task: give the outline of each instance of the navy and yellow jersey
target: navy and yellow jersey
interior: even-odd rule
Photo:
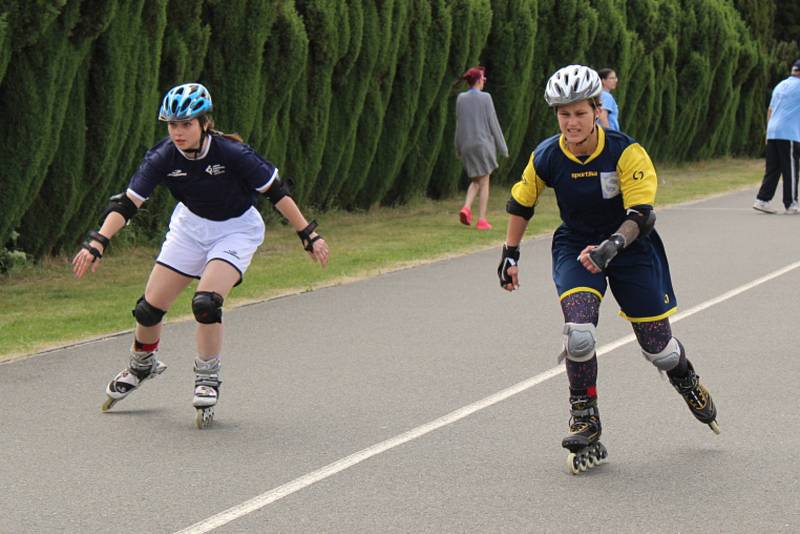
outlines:
[[[164,183],[176,199],[181,202],[193,213],[206,219],[217,221],[227,220],[241,215],[256,203],[259,192],[265,192],[278,175],[277,168],[259,155],[248,145],[217,135],[211,135],[208,152],[198,159],[189,159],[174,145],[169,137],[163,139],[145,154],[144,159],[129,182],[127,191],[144,202],[159,184]]]
[[[615,131],[606,131],[598,125],[598,144],[594,152],[583,161],[569,151],[562,136],[557,135],[547,139],[538,145],[532,154],[521,180],[513,186],[511,196],[516,203],[525,208],[534,208],[544,187],[554,188],[562,222],[572,232],[592,239],[604,239],[616,231],[625,219],[627,208],[638,205],[654,205],[657,187],[656,171],[650,158],[642,146],[625,134]]]

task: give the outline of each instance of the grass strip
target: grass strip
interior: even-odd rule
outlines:
[[[234,289],[226,301],[226,308],[359,279],[402,268],[501,245],[505,236],[506,215],[504,209],[509,187],[492,188],[488,218],[494,225],[493,230],[479,231],[457,223],[463,197],[444,200],[420,199],[400,207],[379,207],[363,212],[330,212],[314,214],[331,249],[331,264],[324,270],[309,260],[292,229],[277,223],[268,225],[266,239],[253,261],[242,285]],[[0,279],[0,298],[5,311],[0,317],[0,361],[130,329],[134,325],[130,311],[143,291],[157,248],[129,246],[115,250],[113,245],[98,271],[76,281],[72,276],[69,257],[50,258],[34,266],[28,266]],[[658,207],[757,185],[763,173],[763,160],[720,159],[711,161],[659,168]],[[532,236],[551,231],[560,223],[552,190],[547,190],[537,208],[526,235]],[[176,301],[166,318],[170,322],[191,318],[192,284]]]

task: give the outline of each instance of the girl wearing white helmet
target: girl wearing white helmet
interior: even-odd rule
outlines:
[[[197,409],[196,424],[201,429],[211,422],[220,387],[220,360],[223,336],[222,312],[224,299],[235,285],[239,284],[264,236],[264,222],[255,205],[259,195],[266,195],[297,232],[304,248],[312,259],[325,266],[329,257],[327,244],[315,230],[317,224],[306,220],[279,177],[277,167],[257,154],[235,134],[227,135],[213,130],[213,122],[208,114],[214,108],[208,89],[197,82],[175,86],[164,95],[159,112],[159,120],[166,122],[169,135],[149,150],[131,179],[125,192],[113,197],[101,219],[99,230],[91,230],[73,261],[73,272],[78,279],[97,268],[111,238],[125,226],[158,185],[165,185],[178,202],[171,217],[169,229],[143,294],[132,311],[136,324],[129,365],[107,385],[104,412],[132,392],[145,380],[159,375],[167,367],[156,358],[162,327],[162,319],[180,293],[195,279],[200,279],[192,300],[192,310],[197,321],[194,404]]]
[[[654,228],[655,216],[653,209],[658,180],[654,166],[643,147],[624,133],[604,130],[597,122],[602,85],[597,72],[587,66],[571,65],[558,70],[550,77],[545,90],[545,100],[555,111],[561,134],[546,139],[535,148],[520,181],[513,186],[507,208],[510,218],[498,272],[502,288],[512,292],[519,287],[519,245],[544,187],[554,188],[563,224],[554,233],[552,248],[553,275],[564,317],[563,350],[558,359],[565,359],[570,388],[571,418],[569,433],[561,443],[568,451],[568,469],[575,474],[601,463],[608,453],[600,441],[601,427],[597,402],[596,329],[601,301],[609,286],[620,306],[622,316],[630,321],[645,358],[669,378],[696,418],[718,433],[715,406],[708,391],[700,382],[682,344],[672,335],[669,316],[676,311],[676,299],[673,291],[666,254],[661,240]]]

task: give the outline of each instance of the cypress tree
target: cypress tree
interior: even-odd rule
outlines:
[[[262,78],[263,50],[277,13],[271,0],[207,0],[208,12],[211,29],[211,36],[203,76],[215,102],[215,118],[223,129],[235,129],[247,140],[257,126],[256,121],[261,119],[262,94],[265,82]]]
[[[379,31],[376,5],[372,2],[353,1],[348,3],[350,27],[349,42],[343,44],[347,51],[335,66],[331,80],[333,97],[328,124],[328,136],[322,158],[321,167],[311,199],[312,203],[318,206],[330,206],[334,200],[331,195],[331,190],[337,190],[340,185],[336,183],[346,178],[336,172],[354,135],[363,106],[370,77],[377,58],[378,50],[368,45],[375,39],[374,32]]]
[[[68,99],[67,118],[60,133],[58,149],[52,163],[48,169],[44,185],[24,216],[21,225],[24,230],[19,243],[30,255],[37,258],[59,252],[60,241],[71,218],[75,216],[86,190],[82,186],[85,169],[85,161],[87,150],[85,139],[86,124],[86,82],[89,68],[88,61],[84,61],[77,74]],[[81,236],[75,235],[69,241],[70,245]]]
[[[332,78],[335,67],[346,53],[351,31],[348,10],[343,3],[332,3],[326,0],[297,0],[296,5],[298,12],[303,18],[309,39],[309,52],[305,70],[292,95],[291,110],[291,127],[285,133],[289,139],[285,166],[289,176],[294,177],[294,193],[299,202],[305,202],[315,185],[320,169],[325,146],[328,141],[328,124],[332,99]]]
[[[0,113],[8,127],[0,134],[0,161],[4,162],[0,175],[0,241],[4,243],[35,201],[59,146],[61,131],[76,73],[86,54],[92,35],[85,31],[86,25],[80,22],[81,4],[76,2],[66,5],[63,10],[44,10],[43,16],[37,19],[32,16],[25,2],[21,2],[15,11],[19,16],[14,22],[12,41],[15,47],[13,54],[13,68],[8,69],[0,90]],[[20,243],[24,248],[39,251],[46,248],[40,241],[47,241],[47,236],[36,235],[21,228]],[[113,9],[114,3],[107,4],[106,10],[102,4],[97,6],[100,20]],[[46,211],[37,215],[44,218],[50,214]],[[59,206],[48,206],[50,211]],[[91,7],[96,2],[86,2]]]
[[[407,149],[408,138],[414,129],[415,121],[424,119],[416,114],[423,75],[428,35],[431,22],[431,11],[427,0],[414,0],[405,30],[401,32],[400,51],[396,64],[396,74],[379,142],[364,185],[359,192],[356,201],[359,207],[366,208],[383,199],[384,195],[394,184]]]
[[[452,25],[451,8],[445,0],[431,1],[431,25],[425,56],[420,93],[414,129],[409,136],[408,146],[398,180],[383,201],[387,203],[397,204],[406,202],[412,197],[425,194],[442,139],[443,129],[447,119],[447,100],[451,87],[451,82],[446,75],[447,65],[452,43]]]
[[[380,4],[379,19],[379,26],[383,30],[377,34],[380,40],[375,44],[380,52],[372,75],[367,81],[369,86],[358,125],[353,150],[347,152],[339,171],[348,177],[337,194],[338,205],[349,209],[357,207],[356,199],[365,182],[375,154],[383,126],[383,122],[394,82],[399,51],[400,36],[407,31],[409,3],[402,1],[388,0]]]
[[[89,112],[86,134],[87,152],[83,199],[76,215],[70,222],[64,239],[79,240],[88,228],[95,226],[99,215],[107,204],[109,196],[123,191],[132,173],[151,144],[155,132],[160,93],[156,88],[158,82],[161,45],[166,24],[166,0],[140,0],[136,2],[122,3],[108,28],[95,43],[88,78],[87,100]]]
[[[0,12],[0,84],[2,84],[6,71],[6,70],[11,58],[11,33],[8,22],[9,14],[5,12]]]
[[[264,48],[263,77],[265,84],[261,108],[262,128],[251,137],[253,145],[279,167],[283,166],[288,148],[288,131],[291,120],[291,99],[306,67],[309,42],[305,27],[291,0],[284,0],[278,7],[276,21]]]

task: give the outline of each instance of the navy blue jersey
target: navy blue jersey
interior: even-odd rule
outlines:
[[[598,125],[598,144],[593,154],[582,160],[573,155],[566,147],[563,136],[558,135],[548,138],[537,146],[533,153],[520,181],[512,189],[512,198],[522,206],[533,207],[545,186],[554,188],[562,221],[571,232],[596,240],[604,239],[618,230],[626,215],[626,209],[635,205],[654,205],[657,186],[657,178],[654,166],[644,148],[627,135],[614,131],[607,131]]]
[[[185,157],[167,136],[148,151],[129,183],[127,191],[144,202],[159,184],[164,183],[176,199],[184,204],[192,212],[201,217],[216,221],[226,220],[240,216],[256,203],[258,192],[264,192],[278,175],[277,168],[257,154],[250,146],[218,135],[211,135],[207,154],[196,160]]]

